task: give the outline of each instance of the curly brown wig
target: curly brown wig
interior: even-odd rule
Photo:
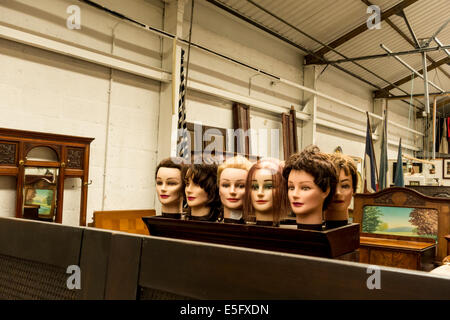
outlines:
[[[283,170],[282,163],[273,159],[263,159],[257,161],[250,169],[248,173],[245,187],[246,193],[244,197],[243,214],[245,220],[254,213],[252,202],[251,193],[252,181],[257,169],[269,169],[272,174],[274,188],[272,189],[273,203],[273,222],[276,224],[287,215],[289,206],[287,195],[287,189],[285,185],[287,184],[282,174]]]
[[[314,182],[324,193],[330,188],[330,191],[324,202],[322,210],[325,210],[335,194],[338,178],[338,174],[336,168],[331,160],[331,158],[328,154],[321,152],[317,146],[311,145],[303,150],[302,152],[291,155],[286,162],[283,172],[283,176],[287,182],[289,175],[292,170],[304,171],[313,176],[314,178]]]

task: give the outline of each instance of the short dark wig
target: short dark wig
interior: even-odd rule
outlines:
[[[193,164],[184,167],[182,174],[183,186],[184,191],[186,184],[191,177],[193,182],[201,187],[208,195],[208,200],[207,205],[210,209],[209,221],[217,221],[220,217],[220,211],[221,203],[219,194],[218,190],[217,179],[217,170],[218,168],[216,164],[207,164],[204,163],[200,164]],[[183,191],[183,197],[186,198],[186,194]],[[188,209],[188,216],[190,216],[190,209]]]
[[[303,150],[302,152],[291,155],[286,162],[283,172],[284,177],[288,182],[289,175],[292,170],[302,171],[306,172],[314,177],[314,183],[325,193],[330,187],[330,192],[324,202],[322,210],[326,210],[335,193],[338,179],[338,174],[336,168],[328,154],[321,152],[317,146],[311,145]]]

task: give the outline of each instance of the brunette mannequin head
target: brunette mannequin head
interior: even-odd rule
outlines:
[[[216,221],[219,216],[220,201],[216,179],[217,175],[217,165],[213,164],[192,164],[186,167],[182,173],[184,186],[184,195],[189,208],[187,213],[188,219],[210,221]]]
[[[243,214],[243,206],[245,194],[245,185],[248,172],[253,164],[243,156],[237,156],[228,159],[218,167],[217,180],[220,199],[223,206],[224,222],[244,223]]]
[[[180,218],[182,210],[183,198],[183,191],[182,172],[184,166],[180,158],[165,158],[158,165],[155,172],[156,188],[161,207],[162,215],[175,218]]]
[[[257,224],[269,223],[272,222],[272,225],[277,226],[280,220],[286,216],[288,205],[287,196],[285,186],[285,180],[282,174],[283,168],[280,162],[275,159],[263,159],[256,162],[249,171],[246,182],[246,193],[244,203],[244,216],[245,218],[252,214],[256,216]]]
[[[339,226],[346,225],[348,220],[348,208],[350,204],[357,187],[357,168],[353,160],[349,157],[339,153],[330,155],[331,160],[335,166],[338,174],[338,181],[335,194],[325,212],[325,217],[327,228],[337,227]]]
[[[297,224],[306,228],[321,230],[323,221],[323,212],[328,206],[334,194],[336,186],[337,178],[336,170],[328,155],[322,152],[315,146],[310,146],[301,152],[291,155],[284,168],[283,175],[287,181],[288,192],[288,196],[291,208],[296,216]]]

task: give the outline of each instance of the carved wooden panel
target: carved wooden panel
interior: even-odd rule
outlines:
[[[67,167],[71,169],[83,169],[84,155],[84,149],[80,148],[67,148]]]
[[[392,194],[384,194],[374,199],[374,203],[379,204],[394,204],[392,198]]]
[[[0,165],[15,165],[16,161],[16,156],[17,144],[14,143],[0,142]]]

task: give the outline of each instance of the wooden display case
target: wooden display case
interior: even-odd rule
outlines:
[[[44,220],[62,223],[64,191],[64,178],[80,178],[82,183],[81,190],[80,215],[80,226],[86,226],[86,216],[90,144],[95,138],[89,138],[12,129],[0,128],[0,175],[7,176],[14,176],[16,180],[16,217],[22,218],[26,209],[26,216],[30,217],[29,213],[37,207],[48,206],[47,215],[39,214],[37,215]],[[29,155],[38,150],[47,150],[54,156],[50,159],[37,159]],[[33,198],[38,190],[43,194],[47,194],[48,200],[44,203],[41,196],[41,206]],[[41,174],[32,173],[34,169],[35,172],[46,171]]]

